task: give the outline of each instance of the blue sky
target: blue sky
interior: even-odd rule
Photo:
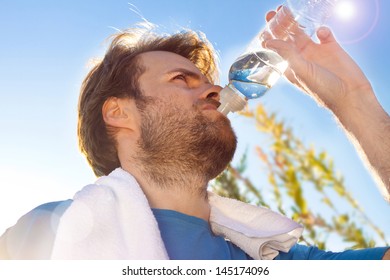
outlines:
[[[94,181],[95,177],[77,147],[76,127],[77,103],[80,84],[88,69],[88,60],[104,53],[104,40],[117,29],[122,29],[142,20],[139,14],[133,11],[135,6],[140,10],[143,17],[169,31],[185,27],[203,31],[219,52],[221,59],[221,85],[227,84],[227,72],[231,63],[244,49],[246,45],[264,25],[264,12],[279,6],[280,1],[245,0],[241,1],[229,0],[222,1],[210,0],[137,0],[129,1],[115,0],[53,1],[1,0],[0,21],[1,42],[0,47],[0,124],[1,129],[0,148],[0,232],[15,223],[19,217],[36,206],[45,202],[70,198],[83,186]],[[324,149],[334,158],[336,169],[344,174],[348,188],[366,211],[368,216],[386,233],[390,242],[390,205],[385,202],[348,140],[327,111],[319,107],[309,98],[296,90],[282,79],[266,96],[252,102],[251,106],[261,103],[269,110],[274,111],[292,127],[305,143],[313,143],[319,150]],[[345,48],[361,66],[371,81],[378,97],[386,111],[390,112],[390,89],[388,73],[390,41],[388,37],[389,17],[383,11],[390,11],[390,2],[385,0],[355,0],[356,11],[349,21],[335,18],[332,27]],[[238,156],[248,147],[259,144],[257,136],[251,134],[249,121],[232,114],[230,117],[238,135],[239,143]],[[253,164],[248,171],[258,174],[259,167]]]

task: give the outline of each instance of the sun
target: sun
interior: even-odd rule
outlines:
[[[336,4],[335,9],[336,16],[343,20],[347,21],[350,20],[355,16],[356,12],[356,7],[353,2],[354,1],[348,0],[341,0]]]

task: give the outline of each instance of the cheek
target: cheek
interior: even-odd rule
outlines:
[[[189,109],[193,108],[194,104],[196,103],[197,99],[194,94],[193,94],[189,92],[181,91],[179,92],[170,92],[170,94],[167,94],[167,96],[168,102],[173,104],[178,107],[182,109]]]
[[[174,105],[183,109],[191,109],[198,99],[199,94],[193,90],[187,88],[183,88],[178,86],[168,86],[156,85],[151,83],[143,87],[143,95],[151,97],[162,102],[167,103]]]

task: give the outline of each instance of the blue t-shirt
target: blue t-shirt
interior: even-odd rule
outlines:
[[[171,210],[156,209],[152,209],[158,223],[161,234],[170,259],[181,260],[245,260],[249,259],[245,252],[238,248],[237,246],[221,237],[213,234],[207,221],[199,218]]]
[[[235,245],[221,237],[213,234],[207,221],[175,211],[162,209],[152,209],[158,223],[161,234],[170,259],[183,260],[224,260],[228,259],[233,260],[242,260],[251,259],[245,252]],[[334,260],[381,259],[389,247],[382,247],[357,250],[350,250],[338,253],[319,250],[318,247],[295,244],[287,254],[282,252],[274,259],[279,260]]]

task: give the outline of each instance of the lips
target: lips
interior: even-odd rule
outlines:
[[[209,100],[204,100],[200,101],[199,108],[200,106],[201,110],[217,110],[221,103],[215,100],[211,99]]]
[[[203,106],[202,105],[202,110],[217,110],[218,107],[213,104],[207,104]]]

